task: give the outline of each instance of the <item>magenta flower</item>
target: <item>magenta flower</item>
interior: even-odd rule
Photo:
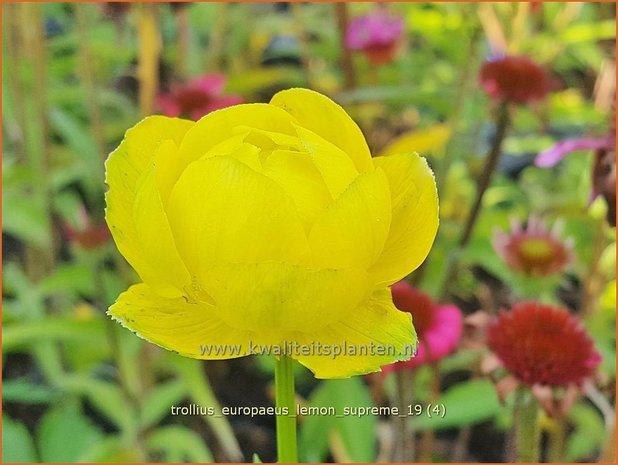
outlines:
[[[244,101],[241,96],[233,94],[222,94],[226,83],[226,79],[223,75],[217,74],[208,74],[203,76],[189,81],[185,83],[173,83],[169,92],[165,93],[159,95],[156,103],[159,110],[166,116],[178,116],[187,117],[196,120],[213,111],[241,103]]]
[[[593,137],[571,138],[560,141],[549,148],[539,153],[534,162],[537,167],[553,167],[563,159],[567,155],[574,151],[587,150],[594,150],[615,147],[615,135],[611,134],[604,137]]]
[[[453,305],[436,305],[431,297],[415,288],[405,281],[400,281],[391,287],[394,305],[399,309],[411,313],[418,338],[418,347],[417,354],[408,361],[400,362],[383,367],[383,371],[388,372],[403,369],[415,368],[424,364],[437,362],[453,351],[458,345],[462,335],[463,327],[463,319],[460,309]]]
[[[389,62],[393,59],[397,45],[402,36],[404,28],[404,24],[402,18],[391,16],[379,10],[372,13],[362,16],[356,18],[351,21],[346,32],[346,46],[353,50],[363,51],[369,60],[374,64],[383,64]]]

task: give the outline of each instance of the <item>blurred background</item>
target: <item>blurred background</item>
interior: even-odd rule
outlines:
[[[125,130],[147,115],[157,113],[196,119],[216,109],[243,102],[267,102],[277,90],[300,86],[320,91],[338,101],[361,127],[374,156],[414,150],[427,157],[436,174],[440,198],[441,229],[427,262],[407,280],[438,308],[438,302],[454,305],[461,316],[452,346],[441,359],[395,368],[382,375],[320,382],[298,365],[297,402],[311,406],[395,406],[403,386],[411,392],[411,405],[442,404],[445,416],[412,418],[406,428],[416,447],[408,458],[423,461],[512,461],[513,400],[504,371],[492,371],[492,350],[483,336],[486,322],[522,299],[535,298],[564,309],[583,324],[602,359],[593,376],[574,388],[565,385],[537,398],[544,407],[538,419],[543,437],[542,459],[561,461],[614,461],[615,349],[615,5],[611,3],[133,3],[24,3],[2,4],[2,261],[3,267],[2,356],[2,462],[185,462],[277,460],[273,416],[172,415],[171,406],[273,406],[273,360],[259,356],[227,361],[190,361],[145,342],[104,315],[107,308],[137,277],[115,248],[104,220],[104,159],[122,140]],[[397,426],[389,416],[335,417],[320,415],[299,418],[300,455],[303,461],[391,461],[395,456]]]

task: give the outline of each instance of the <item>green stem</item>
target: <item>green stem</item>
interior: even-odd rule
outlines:
[[[340,66],[343,71],[345,80],[345,89],[352,89],[356,87],[356,76],[351,49],[346,46],[345,37],[349,21],[348,7],[346,3],[339,2],[334,4],[335,14],[336,18],[341,50]]]
[[[540,445],[540,430],[538,422],[539,405],[527,390],[521,389],[516,393],[515,410],[516,458],[517,463],[535,463],[539,461]]]
[[[414,419],[407,415],[410,407],[414,402],[414,389],[415,371],[412,369],[405,369],[395,372],[397,395],[397,402],[400,416],[398,415],[393,417],[395,424],[395,445],[393,453],[393,462],[414,462],[416,454],[416,443],[414,427]]]
[[[564,418],[560,417],[554,419],[548,434],[548,462],[555,463],[560,463],[564,461],[565,441],[565,423]]]
[[[461,235],[457,245],[449,254],[440,293],[442,300],[447,297],[449,285],[455,281],[462,252],[465,250],[472,236],[473,230],[479,218],[485,193],[490,185],[496,170],[502,151],[502,146],[505,139],[510,122],[508,103],[504,100],[497,109],[496,132],[491,148],[486,156],[484,168],[477,181],[476,197],[469,213]]]
[[[294,383],[293,360],[286,356],[282,356],[276,361],[275,374],[276,396],[276,406],[280,413],[276,417],[277,451],[279,463],[297,463],[296,421],[295,414],[295,394]]]

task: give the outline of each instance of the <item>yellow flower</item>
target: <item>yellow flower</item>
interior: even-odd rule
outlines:
[[[129,130],[120,146],[111,154],[106,164],[107,196],[106,218],[118,248],[143,281],[122,294],[108,312],[112,317],[142,337],[165,348],[193,358],[226,359],[270,349],[275,356],[285,346],[289,354],[322,378],[345,377],[379,370],[379,366],[410,357],[416,338],[409,313],[401,312],[393,305],[389,286],[422,264],[433,242],[438,224],[437,195],[433,176],[424,159],[415,154],[401,154],[372,159],[361,131],[340,106],[318,93],[304,89],[292,89],[276,94],[269,104],[244,104],[214,112],[195,122],[158,116],[148,117]]]

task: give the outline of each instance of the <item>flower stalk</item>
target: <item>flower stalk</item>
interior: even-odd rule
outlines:
[[[275,374],[276,398],[276,405],[278,412],[276,420],[277,454],[279,463],[298,463],[297,454],[296,423],[295,410],[295,395],[294,382],[293,361],[290,357],[283,355],[276,361]]]
[[[535,463],[539,461],[540,445],[540,430],[538,422],[539,406],[528,390],[524,389],[519,389],[516,394],[515,405],[515,424],[516,446],[516,461],[519,463]]]
[[[395,416],[396,426],[396,438],[393,458],[395,462],[414,462],[416,453],[415,434],[413,421],[407,414],[409,407],[413,402],[412,396],[415,376],[415,370],[411,369],[396,371],[397,400],[400,416]]]

